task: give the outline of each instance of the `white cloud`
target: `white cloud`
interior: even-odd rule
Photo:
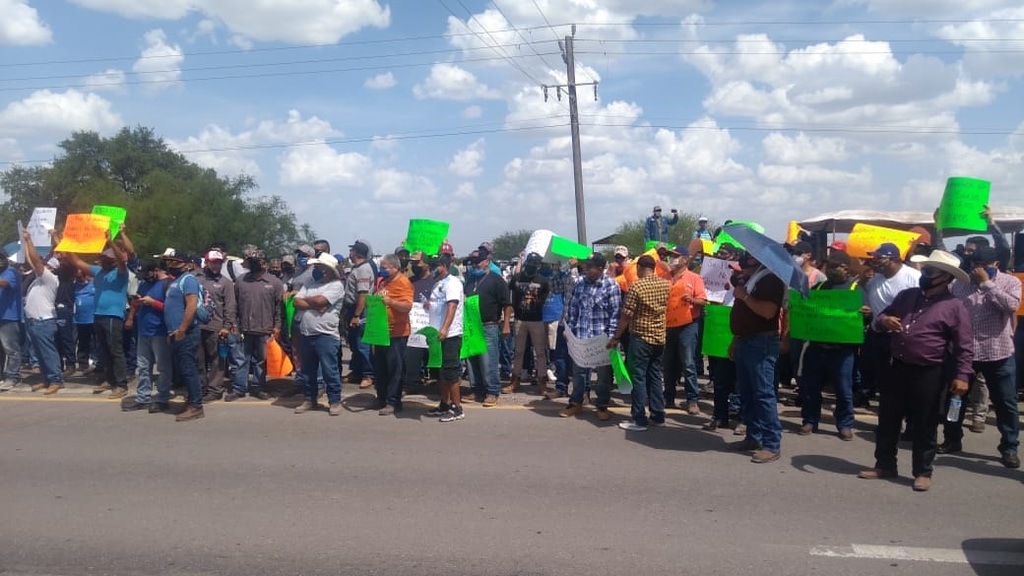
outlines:
[[[456,65],[444,63],[440,63],[432,66],[430,75],[420,84],[414,85],[413,94],[418,99],[438,99],[462,101],[485,98],[499,98],[501,94],[478,81],[474,74]]]
[[[467,107],[462,111],[461,116],[465,119],[477,119],[481,117],[483,113],[483,108],[477,105],[472,105]]]
[[[9,103],[0,113],[0,137],[21,136],[66,138],[73,131],[94,131],[108,135],[123,126],[124,122],[120,115],[115,112],[110,102],[93,93],[84,93],[74,89],[59,93],[43,90],[34,92],[28,97],[22,100]]]
[[[168,88],[176,84],[181,79],[181,65],[184,60],[184,53],[179,45],[168,45],[166,34],[160,29],[153,29],[144,35],[146,46],[142,51],[140,58],[133,64],[132,70],[146,86],[150,91],[157,92]]]
[[[790,137],[777,133],[770,133],[762,142],[765,159],[771,163],[785,164],[789,165],[810,163],[815,164],[829,162],[841,162],[847,160],[851,155],[847,141],[841,138],[825,137],[813,137],[800,132],[794,137]]]
[[[115,69],[109,69],[86,77],[81,81],[84,88],[90,91],[108,91],[119,92],[123,90],[126,79],[126,75],[123,70]]]
[[[300,187],[311,187],[320,189],[359,188],[366,184],[373,161],[365,155],[355,152],[339,153],[325,143],[318,143],[314,145],[290,148],[281,162],[280,177],[282,185]]]
[[[383,89],[390,89],[397,85],[397,82],[394,76],[391,72],[381,73],[368,79],[364,83],[364,87],[368,89],[380,90]]]
[[[473,200],[477,198],[477,193],[473,182],[462,182],[458,184],[455,193],[455,198],[462,200]]]
[[[37,11],[29,5],[28,0],[0,0],[0,28],[0,44],[15,45],[41,45],[48,44],[53,41],[51,29],[40,19]]]
[[[465,148],[456,152],[452,159],[447,166],[447,170],[452,174],[458,177],[466,179],[476,177],[482,174],[483,170],[482,163],[486,156],[484,139],[480,138]]]
[[[263,41],[279,41],[297,43],[334,43],[343,37],[366,27],[386,28],[390,23],[390,8],[382,5],[376,0],[291,0],[287,1],[217,0],[71,0],[77,4],[97,10],[115,13],[129,18],[179,20],[192,12],[198,12],[219,23],[238,36]]]

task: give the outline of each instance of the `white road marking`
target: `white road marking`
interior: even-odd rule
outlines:
[[[854,544],[850,546],[817,546],[811,549],[810,555],[817,556],[844,558],[936,562],[981,565],[1024,566],[1024,553],[1006,551],[910,547]]]

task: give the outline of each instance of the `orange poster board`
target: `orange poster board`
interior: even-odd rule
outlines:
[[[851,257],[864,258],[870,257],[869,252],[876,250],[882,243],[893,243],[900,249],[901,257],[904,261],[920,236],[919,232],[917,233],[860,223],[856,223],[853,228],[847,240],[847,252]]]
[[[60,242],[54,251],[88,254],[93,254],[101,252],[107,244],[106,235],[110,228],[110,218],[106,216],[93,214],[68,214]]]

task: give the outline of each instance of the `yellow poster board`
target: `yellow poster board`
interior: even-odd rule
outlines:
[[[917,233],[860,223],[856,223],[847,241],[847,252],[851,257],[864,258],[870,258],[869,252],[874,252],[882,243],[893,243],[899,248],[902,260],[906,258],[921,234]]]
[[[110,229],[110,217],[96,214],[68,214],[60,242],[54,250],[58,252],[66,252],[86,254],[95,254],[100,252],[107,246],[106,234]]]

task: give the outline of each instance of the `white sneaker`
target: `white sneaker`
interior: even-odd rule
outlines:
[[[630,421],[628,422],[620,422],[618,425],[619,428],[628,431],[638,432],[641,431],[647,431],[647,426],[643,426],[635,423],[635,422]]]
[[[14,384],[5,380],[1,381],[0,382],[0,392],[4,392],[12,390],[14,388]]]
[[[551,369],[548,369],[546,373],[549,382],[554,382],[557,380],[555,372]]]

